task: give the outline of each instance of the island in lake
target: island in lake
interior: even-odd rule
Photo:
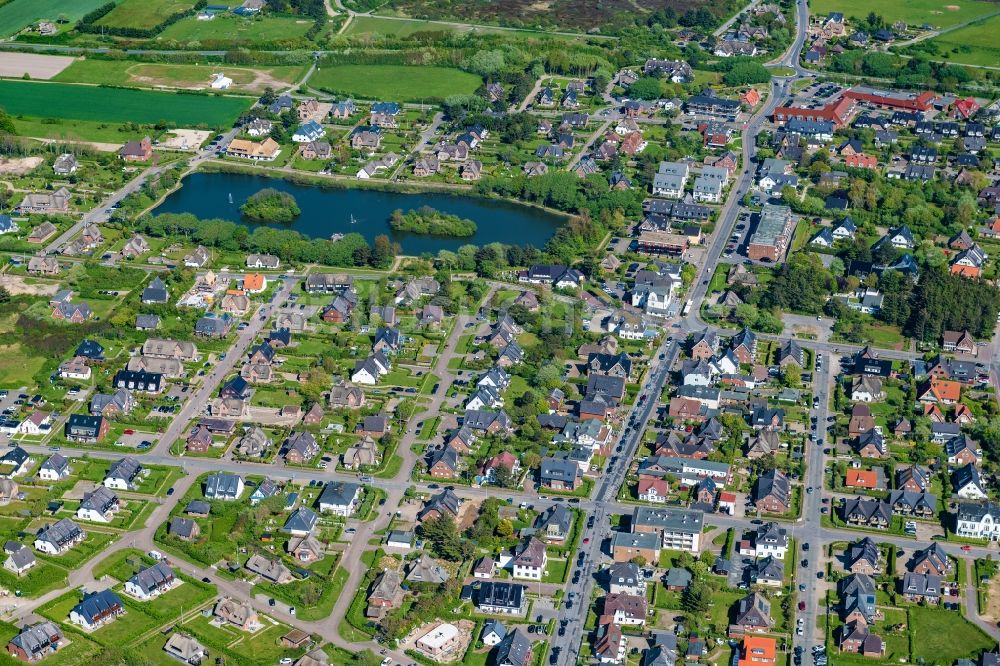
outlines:
[[[410,210],[405,213],[400,209],[394,210],[389,219],[390,226],[394,231],[436,236],[469,237],[476,235],[478,228],[474,220],[462,218],[456,215],[444,213],[428,206],[423,206],[415,210]]]
[[[301,211],[295,199],[290,193],[271,188],[265,188],[250,196],[240,208],[241,214],[248,219],[256,222],[275,223],[291,223],[300,215]]]

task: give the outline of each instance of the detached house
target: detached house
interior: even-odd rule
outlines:
[[[533,537],[529,538],[519,543],[514,550],[514,556],[511,562],[514,579],[541,580],[547,563],[547,556],[545,544],[541,541]]]

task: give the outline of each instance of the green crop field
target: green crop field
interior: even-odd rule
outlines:
[[[890,23],[899,20],[918,26],[926,23],[938,29],[964,22],[997,10],[997,4],[978,0],[881,0],[877,4],[864,0],[813,0],[810,4],[810,12],[815,15],[824,15],[831,11],[840,11],[847,17],[864,18],[873,10]]]
[[[169,26],[156,39],[189,43],[193,41],[205,43],[224,42],[247,44],[258,42],[282,42],[301,38],[313,25],[312,21],[281,16],[277,17],[245,18],[232,15],[217,15],[215,19],[210,21],[199,21],[194,16],[183,19]]]
[[[312,87],[326,89],[338,94],[350,95],[366,99],[377,99],[399,101],[416,101],[440,99],[453,94],[468,94],[474,92],[481,83],[480,77],[454,68],[440,67],[423,67],[395,65],[338,65],[324,68],[313,74],[309,82]]]
[[[1000,26],[1000,14],[944,34],[931,40],[930,43],[938,47],[940,55],[952,62],[971,65],[1000,66],[1000,42],[997,37]]]
[[[116,89],[53,83],[38,83],[3,79],[0,83],[0,100],[6,111],[15,116],[22,115],[43,118],[54,118],[122,123],[126,122],[155,123],[162,120],[180,125],[206,125],[216,127],[231,124],[239,114],[250,107],[252,100],[248,98],[183,94],[137,90]]]
[[[105,4],[106,0],[12,0],[6,4],[0,6],[0,38],[7,37],[40,20],[56,20],[60,17],[64,17],[68,22],[74,22],[86,14]]]
[[[201,65],[154,63],[139,63],[131,61],[111,60],[79,59],[51,80],[58,82],[140,87],[159,87],[197,89],[208,89],[212,73],[221,72],[234,80],[234,86],[228,91],[234,93],[246,92],[261,93],[267,85],[276,88],[287,88],[295,84],[305,72],[306,65],[259,68],[252,69],[209,64]]]
[[[192,8],[194,3],[190,0],[123,0],[110,12],[99,20],[96,24],[115,27],[153,28],[172,15]]]

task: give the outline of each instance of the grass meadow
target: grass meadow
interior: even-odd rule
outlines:
[[[937,29],[945,28],[996,11],[997,4],[978,0],[881,0],[877,4],[864,0],[813,0],[810,4],[810,12],[815,15],[824,15],[832,10],[842,12],[847,18],[854,17],[862,19],[872,11],[876,12],[890,23],[899,20],[918,26],[926,23]]]
[[[337,94],[349,95],[365,99],[372,99],[417,102],[443,98],[453,94],[469,94],[475,91],[481,83],[480,77],[454,68],[442,67],[422,67],[399,65],[337,65],[326,67],[314,73],[309,82],[310,86],[331,91]]]
[[[127,27],[145,29],[153,28],[174,14],[191,9],[193,5],[192,0],[122,0],[113,10],[97,21],[97,25],[112,27]]]

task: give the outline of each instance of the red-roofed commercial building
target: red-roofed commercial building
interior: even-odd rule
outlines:
[[[836,128],[844,127],[852,118],[856,110],[856,103],[853,99],[842,97],[821,107],[812,108],[796,106],[778,107],[774,110],[773,118],[775,123],[783,123],[793,119],[816,121],[828,121],[833,123]]]
[[[935,93],[927,91],[918,94],[895,91],[875,89],[863,86],[859,86],[845,91],[842,97],[877,106],[888,108],[923,112],[929,110],[936,97]]]

